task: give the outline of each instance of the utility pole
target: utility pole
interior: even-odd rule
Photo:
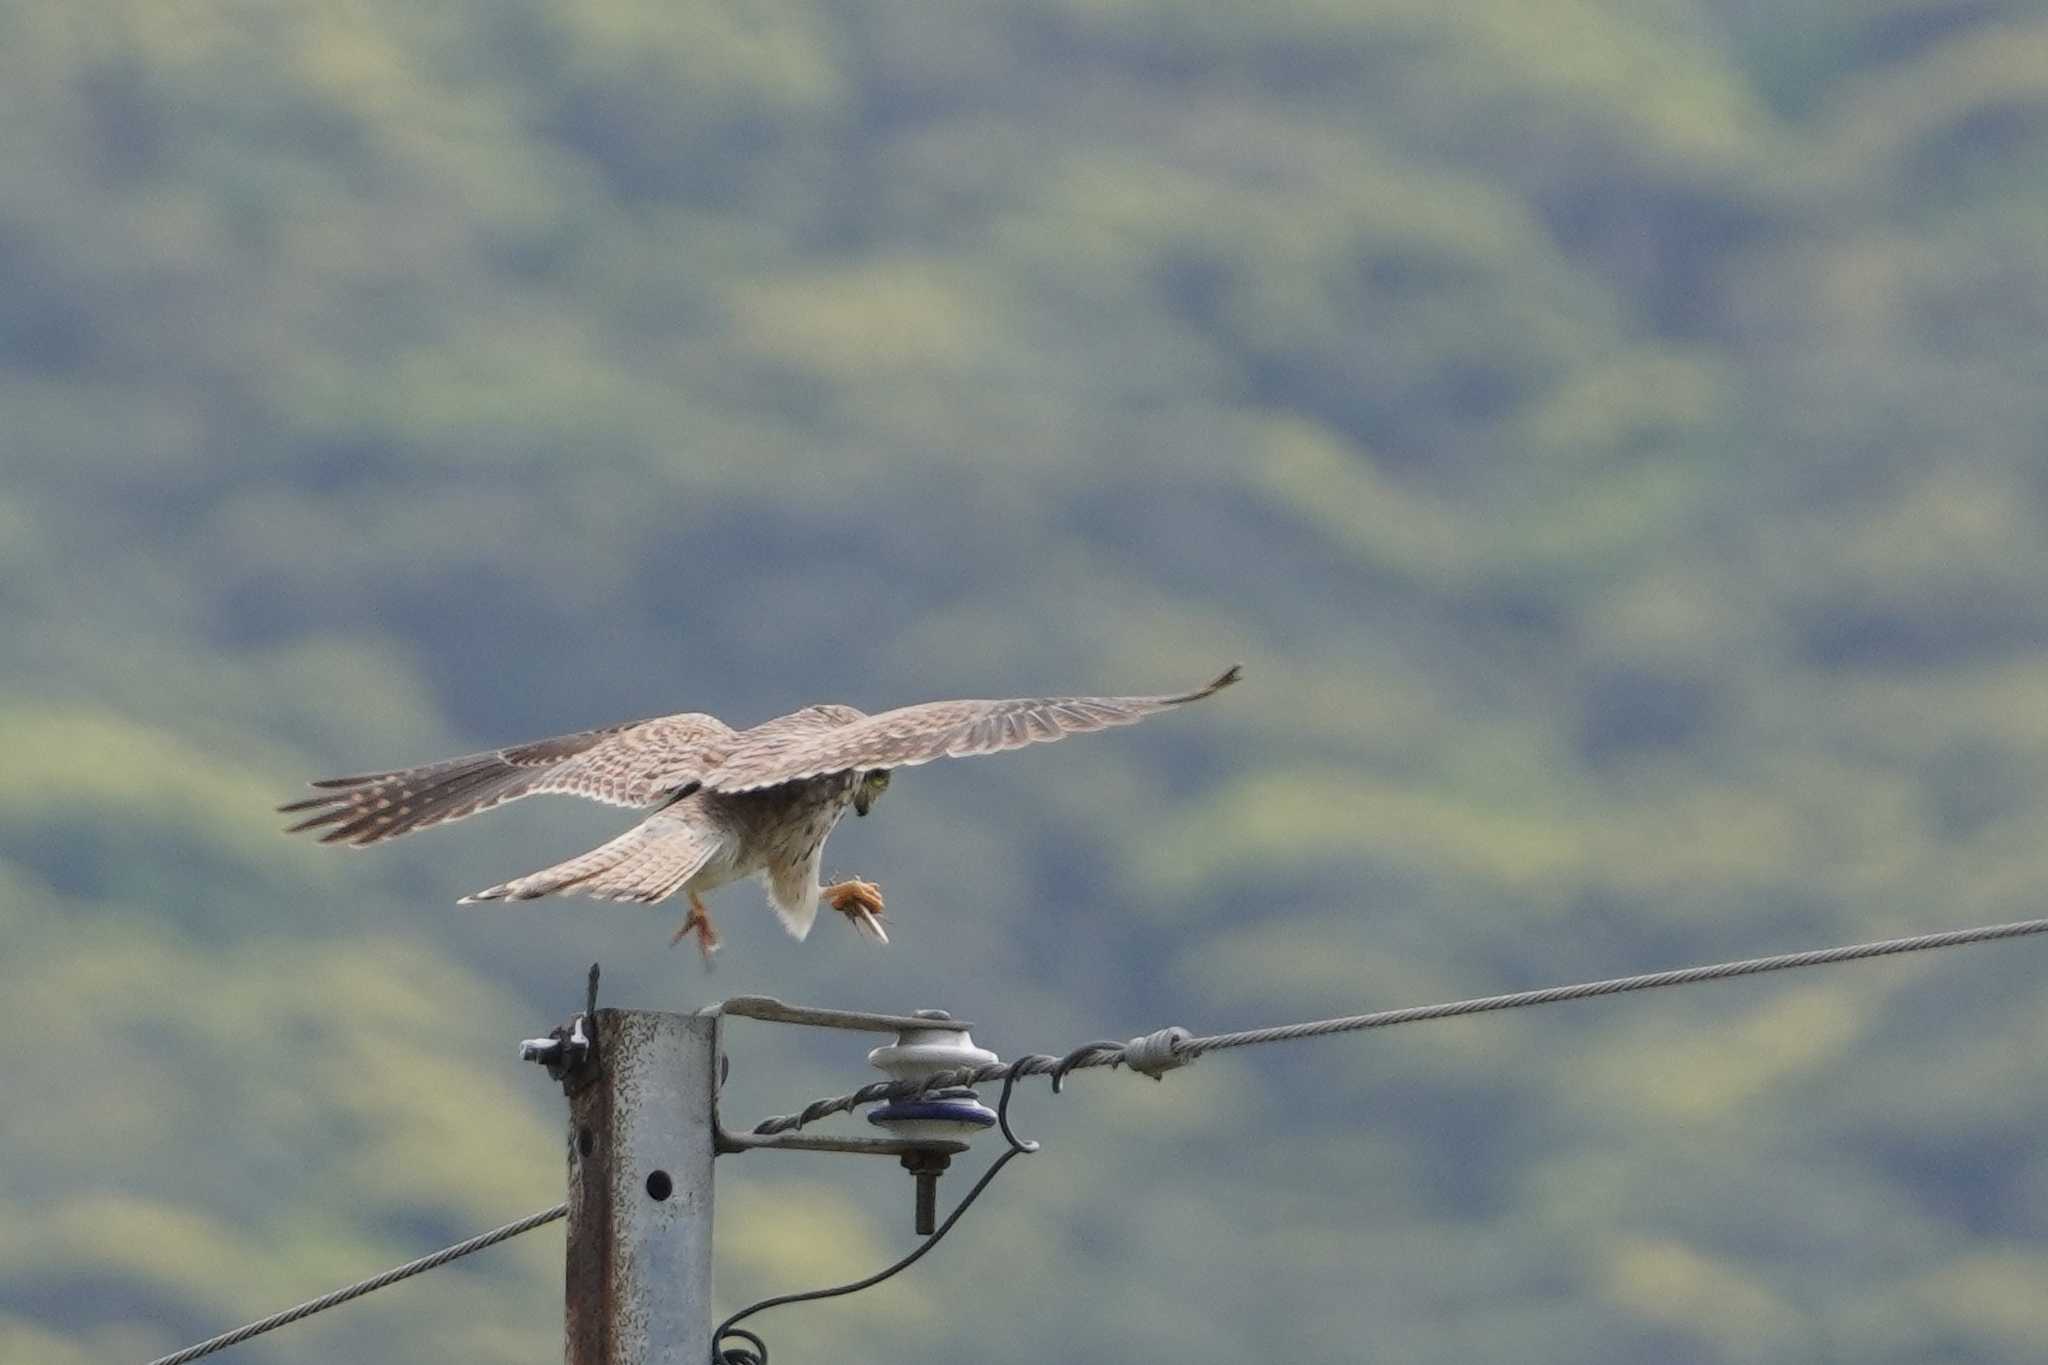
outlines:
[[[566,1365],[704,1365],[711,1324],[714,1127],[718,1030],[715,1016],[607,1009],[585,1017],[597,1063],[574,1068],[569,1077],[569,1202],[566,1286]]]
[[[975,1047],[965,1025],[938,1011],[893,1015],[790,1005],[767,997],[739,997],[691,1015],[595,1007],[597,972],[592,968],[584,1012],[546,1037],[526,1040],[521,1055],[544,1065],[569,1097],[566,1365],[705,1365],[711,1349],[713,1170],[716,1157],[760,1150],[836,1153],[894,1157],[915,1177],[914,1224],[920,1236],[933,1232],[934,1185],[953,1157],[967,1150],[967,1139],[997,1122],[968,1088],[954,1087],[875,1111],[869,1118],[888,1136],[729,1133],[720,1126],[716,1097],[723,1077],[722,1022],[728,1018],[895,1035],[896,1041],[869,1053],[871,1063],[902,1080],[995,1061],[995,1054]]]

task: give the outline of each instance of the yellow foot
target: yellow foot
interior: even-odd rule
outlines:
[[[840,882],[821,890],[821,898],[835,910],[845,915],[856,930],[882,944],[889,942],[882,913],[884,901],[878,885],[855,878]]]
[[[707,968],[711,965],[712,956],[719,950],[721,940],[711,921],[708,911],[693,891],[689,896],[691,908],[679,927],[672,936],[671,948],[693,934],[697,936],[699,949]]]

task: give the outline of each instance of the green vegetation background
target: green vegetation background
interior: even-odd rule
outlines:
[[[613,1003],[682,1009],[745,991],[872,1009],[946,1005],[1007,1055],[1178,1023],[1211,1030],[2041,913],[2048,799],[2048,6],[2023,0],[1351,0],[1130,0],[4,4],[0,3],[0,983],[9,1026],[0,1121],[0,1360],[55,1365],[143,1359],[560,1198],[560,1101],[512,1045],[565,1016],[594,957]],[[1022,1127],[1047,1140],[931,1265],[878,1293],[767,1320],[777,1361],[2038,1361],[2048,1337],[2048,958],[2022,945],[1210,1059],[1160,1086],[1103,1074],[1022,1102]],[[457,910],[455,896],[584,846],[618,815],[542,802],[361,857],[278,838],[269,808],[310,774],[415,760],[676,708],[758,719],[811,700],[1182,687],[1242,657],[1249,681],[1200,711],[1100,740],[912,773],[829,854],[889,887],[897,944],[876,952],[833,922],[790,944],[745,887],[717,897],[730,947],[715,976],[664,945],[671,916],[571,902]],[[243,1349],[248,1362],[547,1361],[559,1350],[559,1228]],[[756,1155],[721,1174],[721,1301],[849,1278],[906,1247],[909,1186],[893,1167]],[[773,1113],[865,1078],[858,1044],[736,1036],[735,1112]]]

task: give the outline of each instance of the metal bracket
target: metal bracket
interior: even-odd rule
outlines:
[[[914,1228],[919,1235],[931,1235],[935,1226],[936,1183],[954,1157],[970,1149],[959,1137],[996,1120],[994,1114],[975,1103],[972,1090],[954,1089],[936,1093],[920,1104],[895,1106],[906,1111],[884,1125],[898,1128],[900,1135],[888,1137],[820,1136],[796,1132],[771,1135],[729,1133],[723,1126],[715,1095],[712,1108],[714,1150],[721,1155],[756,1150],[817,1151],[896,1157],[915,1180]],[[737,1017],[804,1026],[843,1029],[896,1035],[895,1044],[870,1051],[868,1060],[900,1079],[932,1070],[930,1053],[950,1062],[995,1061],[995,1054],[974,1047],[968,1032],[972,1025],[936,1009],[901,1015],[792,1005],[769,996],[736,997],[699,1013],[713,1018],[721,1038],[724,1018]],[[910,1109],[930,1109],[942,1112],[911,1114]]]
[[[755,1150],[824,1152],[893,1157],[908,1161],[941,1163],[969,1149],[967,1143],[949,1139],[820,1135],[801,1133],[766,1135],[731,1132],[724,1127],[716,1098],[712,1113],[714,1147],[719,1154],[728,1155]],[[892,1034],[911,1028],[965,1031],[971,1026],[964,1021],[794,1005],[768,996],[737,996],[698,1012],[717,1020],[723,1060],[723,1021],[730,1017],[802,1026]]]
[[[730,999],[705,1012],[779,1023],[894,1034],[905,1029],[932,1029],[966,1031],[973,1027],[970,1023],[953,1019],[875,1013],[794,1005],[766,996],[743,996]]]
[[[838,1136],[791,1133],[773,1135],[733,1134],[719,1128],[713,1133],[720,1152],[727,1153],[756,1150],[811,1151],[898,1157],[930,1154],[952,1156],[970,1150],[966,1142],[942,1139],[907,1139],[860,1136]]]

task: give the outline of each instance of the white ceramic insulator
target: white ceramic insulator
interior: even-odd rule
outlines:
[[[869,1053],[870,1063],[898,1080],[915,1081],[941,1072],[993,1064],[999,1060],[997,1054],[974,1045],[969,1034],[961,1029],[902,1029],[895,1043],[876,1048]]]

